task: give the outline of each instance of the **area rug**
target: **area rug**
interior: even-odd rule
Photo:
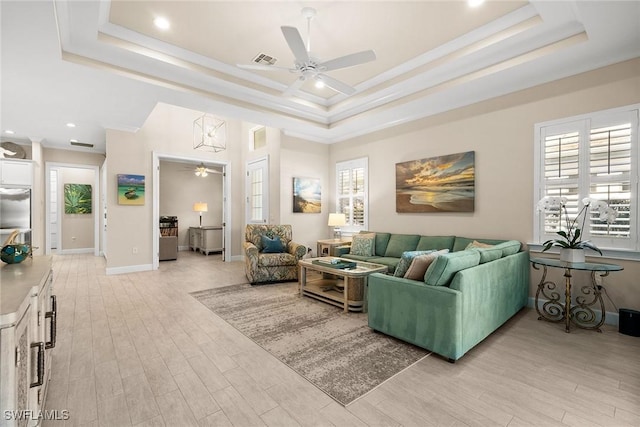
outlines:
[[[347,405],[431,353],[425,350],[373,331],[368,327],[366,313],[345,313],[341,309],[310,298],[299,296],[296,283],[258,286],[243,284],[195,292],[190,294],[235,328],[286,364],[342,405]]]

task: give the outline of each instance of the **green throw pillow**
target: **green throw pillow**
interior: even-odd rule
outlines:
[[[493,247],[485,248],[476,247],[469,250],[477,251],[480,255],[480,264],[496,260],[503,256],[501,249]]]
[[[458,271],[478,265],[480,260],[480,254],[475,250],[464,250],[445,254],[438,256],[434,262],[429,266],[424,276],[424,280],[427,285],[438,286],[445,286],[449,284],[453,277]]]
[[[353,236],[351,244],[350,254],[355,255],[367,257],[373,256],[375,253],[375,233],[369,233],[367,234],[357,234]]]
[[[262,235],[261,238],[262,248],[263,246],[262,253],[284,253],[284,246],[279,236],[271,237],[265,236],[267,235]]]

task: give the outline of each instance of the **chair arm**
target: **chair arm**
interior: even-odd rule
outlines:
[[[295,256],[295,258],[299,260],[303,258],[306,253],[306,246],[290,241],[288,245],[287,252]]]

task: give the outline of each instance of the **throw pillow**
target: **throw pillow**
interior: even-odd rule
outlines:
[[[284,246],[279,236],[270,237],[266,235],[262,235],[261,238],[262,248],[263,246],[262,253],[284,253]]]
[[[375,253],[375,233],[369,233],[365,234],[355,234],[352,238],[350,254],[355,255],[368,257],[369,256],[373,256]]]
[[[423,280],[425,275],[426,271],[431,264],[441,253],[439,252],[430,252],[432,253],[417,256],[413,259],[409,267],[404,275],[404,278],[415,280]]]
[[[475,239],[474,241],[468,244],[465,249],[480,248],[490,248],[494,246],[495,245],[492,245],[476,241]]]
[[[422,255],[431,254],[429,253],[435,252],[434,248],[426,251],[404,251],[397,266],[393,274],[396,277],[404,277],[408,270],[415,257]],[[448,252],[448,249],[443,249]]]

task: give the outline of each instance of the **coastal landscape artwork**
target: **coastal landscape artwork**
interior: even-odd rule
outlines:
[[[320,179],[312,178],[305,178],[293,177],[293,213],[321,213],[321,188]]]
[[[145,175],[121,174],[117,174],[118,200],[118,204],[123,205],[144,205],[145,201]]]
[[[401,213],[456,212],[473,212],[475,195],[475,151],[466,152],[411,161],[396,164],[396,212]]]
[[[64,210],[65,214],[92,214],[92,186],[87,184],[64,184]]]

